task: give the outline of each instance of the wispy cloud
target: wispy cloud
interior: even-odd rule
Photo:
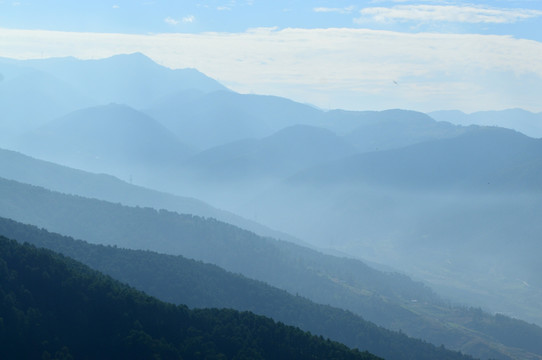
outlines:
[[[191,15],[190,15],[183,17],[182,20],[183,23],[193,23],[195,20],[195,16]]]
[[[328,13],[332,12],[344,14],[353,12],[355,10],[355,6],[349,6],[347,7],[339,8],[319,7],[313,8],[314,13],[315,12],[319,12]]]
[[[512,23],[531,18],[542,16],[542,11],[526,9],[501,9],[473,6],[439,5],[399,5],[392,7],[370,7],[360,10],[361,17],[354,20],[358,23],[362,23],[368,21],[373,21],[386,23],[411,21],[418,22],[447,22],[470,23]]]
[[[179,21],[174,19],[175,18],[170,17],[166,17],[164,20],[164,22],[170,25],[175,25],[179,24]]]

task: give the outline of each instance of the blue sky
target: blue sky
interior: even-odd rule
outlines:
[[[0,56],[22,58],[58,56],[74,56],[82,58],[98,58],[120,53],[140,51],[162,64],[173,68],[194,67],[237,91],[284,96],[326,108],[366,109],[407,108],[416,110],[459,109],[467,111],[521,107],[533,111],[542,111],[542,61],[542,0],[498,0],[479,2],[430,0],[424,1],[383,0],[361,1],[271,1],[247,0],[213,1],[75,1],[71,0],[17,1],[0,0]]]

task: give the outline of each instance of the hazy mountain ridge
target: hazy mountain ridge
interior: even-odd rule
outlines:
[[[164,167],[173,168],[195,151],[181,142],[167,129],[150,117],[125,105],[110,104],[75,111],[66,115],[22,136],[15,147],[26,154],[69,166],[84,169],[88,171],[108,173],[127,179],[132,175],[136,177],[143,177],[145,173],[160,170]]]
[[[0,136],[0,141],[11,144],[13,137],[34,129],[68,112],[91,105],[92,101],[76,91],[73,87],[49,74],[40,71],[29,69],[0,82],[0,106],[2,113],[0,124],[3,130]]]
[[[229,212],[215,208],[197,199],[173,195],[166,193],[130,184],[110,175],[102,174],[96,174],[74,169],[49,162],[32,158],[17,152],[0,149],[0,177],[32,185],[43,187],[58,192],[113,202],[131,206],[151,207],[157,209],[165,209],[182,214],[191,214],[220,220],[254,232],[263,236],[269,236],[295,242],[301,241],[283,233],[272,230],[252,221],[248,220]]]
[[[323,303],[328,303],[351,310],[370,319],[376,317],[379,323],[386,323],[388,327],[398,327],[414,335],[466,351],[482,354],[499,349],[491,344],[477,341],[478,346],[471,348],[465,342],[465,336],[470,332],[468,322],[451,328],[445,323],[435,322],[433,316],[442,311],[449,316],[446,307],[431,305],[432,294],[424,287],[409,281],[403,276],[376,272],[357,261],[326,256],[289,244],[256,237],[255,235],[215,221],[150,209],[130,208],[98,201],[63,195],[11,182],[2,181],[3,215],[97,243],[114,244],[124,247],[148,249],[179,254],[217,264],[233,272],[238,272]],[[426,301],[421,298],[422,294],[428,297]],[[411,302],[414,295],[418,302]]]
[[[225,89],[224,86],[194,69],[170,69],[156,63],[146,56],[140,53],[114,55],[108,58],[95,60],[81,60],[73,58],[60,58],[29,60],[20,61],[23,65],[47,72],[68,83],[97,102],[96,105],[104,105],[112,102],[124,104],[138,109],[142,109],[165,96],[181,89],[198,89],[205,92],[210,92]]]
[[[449,139],[425,142],[394,150],[375,152],[356,155],[327,164],[295,176],[289,181],[343,182],[347,184],[362,183],[371,183],[402,188],[413,187],[426,190],[435,188],[452,189],[457,188],[467,191],[504,191],[542,191],[542,141],[534,139],[513,131],[500,128],[481,127]],[[517,169],[523,169],[524,173],[518,173]]]
[[[211,148],[195,155],[186,160],[183,164],[176,181],[184,184],[199,198],[204,198],[219,204],[229,204],[242,203],[249,200],[256,194],[292,175],[300,171],[325,162],[338,159],[356,153],[357,149],[329,130],[319,127],[307,125],[293,125],[278,131],[269,136],[258,139],[246,139]],[[174,192],[175,184],[166,184],[167,188]]]
[[[307,105],[300,104],[288,99],[272,96],[250,95],[236,93],[228,91],[218,91],[197,97],[190,101],[187,101],[174,97],[166,101],[160,102],[158,107],[150,107],[146,112],[172,130],[182,140],[202,150],[247,138],[259,138],[267,136],[283,128],[297,124],[310,124],[324,113]]]
[[[474,125],[497,126],[516,130],[521,132],[528,136],[536,138],[542,138],[542,113],[535,113],[520,109],[508,109],[497,111],[481,111],[468,114],[457,110],[446,110],[431,112],[427,114],[439,121],[446,121],[454,124],[465,125],[476,124]]]
[[[401,268],[438,286],[447,286],[446,294],[455,286],[461,289],[467,287],[472,301],[502,312],[540,322],[535,299],[541,299],[538,262],[533,255],[540,251],[537,235],[542,229],[538,220],[541,214],[542,180],[542,143],[517,132],[500,128],[482,127],[454,138],[422,143],[399,149],[356,155],[304,171],[254,200],[244,213],[257,213],[261,222],[312,241],[322,247],[331,246],[348,253]],[[460,299],[467,296],[458,291],[453,298]]]
[[[34,129],[69,112],[88,107],[116,103],[123,104],[138,109],[144,108],[155,102],[183,89],[192,89],[204,92],[209,92],[226,89],[224,86],[194,69],[181,69],[173,70],[159,65],[140,53],[136,53],[95,60],[83,60],[72,58],[59,58],[23,60],[0,58],[0,104],[3,110],[0,128],[10,135],[1,134],[0,139],[4,147],[11,143],[12,137]]]

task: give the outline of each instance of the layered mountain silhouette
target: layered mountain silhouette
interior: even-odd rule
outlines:
[[[427,114],[397,109],[382,111],[326,111],[278,97],[238,94],[193,69],[173,70],[159,65],[140,53],[95,60],[80,60],[72,58],[27,60],[0,59],[0,146],[81,170],[74,170],[9,151],[0,150],[0,176],[69,194],[92,197],[126,205],[152,208],[134,208],[55,193],[2,179],[0,203],[4,215],[91,241],[186,255],[216,264],[316,300],[362,314],[384,326],[487,358],[529,359],[525,343],[503,341],[526,330],[506,316],[489,318],[482,311],[459,309],[436,298],[430,291],[404,277],[373,271],[356,259],[365,259],[382,269],[399,269],[426,282],[452,302],[475,306],[542,324],[540,309],[542,291],[539,235],[542,231],[542,170],[539,115],[519,109],[466,114],[452,110]],[[192,215],[216,218],[263,235],[307,244],[342,256],[330,257],[284,242],[277,242],[216,221]]]
[[[500,346],[495,347],[494,340],[487,338],[483,341],[470,337],[469,322],[464,322],[466,314],[451,315],[457,310],[444,311],[442,320],[447,319],[443,324],[434,321],[434,316],[447,307],[422,284],[413,282],[403,275],[378,272],[355,260],[324,255],[314,251],[287,243],[259,237],[251,233],[217,221],[152,209],[130,208],[105,202],[64,195],[2,179],[0,188],[2,199],[0,214],[14,219],[87,240],[94,243],[109,244],[125,248],[147,249],[174,254],[178,254],[216,264],[230,271],[264,281],[290,292],[299,294],[319,303],[331,304],[354,312],[387,327],[401,329],[411,335],[423,338],[437,344],[443,343],[453,348],[476,354],[493,354]],[[450,330],[445,323],[458,321],[456,330]],[[476,341],[477,347],[470,347],[470,340]]]
[[[88,97],[95,100],[97,105],[103,105],[113,102],[127,105],[139,109],[144,108],[168,95],[183,89],[196,89],[206,92],[216,91],[226,88],[224,86],[194,69],[170,69],[157,64],[141,53],[118,55],[109,58],[96,60],[81,60],[73,58],[57,58],[20,61],[24,66],[31,67],[49,73],[67,83]]]
[[[321,117],[322,112],[310,106],[297,103],[287,99],[273,96],[249,95],[238,94],[230,91],[218,91],[212,93],[189,97],[188,102],[183,94],[170,98],[145,111],[169,128],[182,140],[202,150],[231,142],[248,138],[259,138],[267,136],[283,128],[297,124],[309,124],[314,122],[315,118]]]
[[[517,298],[540,298],[542,293],[538,276],[539,266],[535,255],[541,250],[537,235],[542,229],[539,221],[542,192],[542,142],[516,132],[500,128],[481,127],[456,137],[413,145],[399,149],[359,154],[318,166],[295,175],[280,185],[256,198],[244,214],[258,213],[259,221],[324,247],[329,246],[360,257],[398,267],[425,279],[456,300],[482,304],[491,309],[539,321],[533,301],[516,302]],[[452,291],[454,282],[467,292]]]
[[[216,266],[176,256],[167,255],[146,251],[131,250],[108,246],[94,245],[55,234],[27,225],[0,218],[0,234],[18,241],[50,249],[70,257],[161,300],[176,304],[182,304],[194,308],[229,308],[241,311],[249,311],[266,316],[289,325],[297,326],[316,335],[321,335],[346,344],[352,347],[369,351],[390,360],[408,357],[423,359],[445,358],[450,359],[465,359],[469,357],[434,346],[376,326],[349,312],[323,305],[319,305],[299,296],[294,296],[265,284],[223,270]],[[493,321],[489,315],[483,315],[486,320]]]
[[[240,182],[245,184],[244,186],[256,185],[263,182],[277,181],[310,167],[356,153],[356,149],[351,145],[330,131],[322,128],[306,125],[295,125],[281,130],[269,136],[259,139],[249,139],[241,140],[200,152],[186,161],[183,166],[197,181],[211,184],[216,183],[222,186],[227,186],[233,182]]]
[[[183,90],[192,90],[204,93],[227,89],[224,86],[194,69],[170,69],[157,64],[143,54],[136,53],[95,60],[83,60],[72,58],[62,58],[19,60],[0,58],[0,105],[2,109],[2,119],[0,126],[2,133],[0,137],[4,147],[11,144],[13,137],[32,130],[72,111],[88,107],[115,103],[122,104],[138,109],[146,108],[159,101]]]
[[[295,177],[290,181],[361,183],[402,188],[416,188],[420,190],[439,189],[460,189],[468,191],[494,190],[517,191],[542,191],[542,141],[530,138],[514,131],[500,128],[482,127],[462,135],[440,141],[430,141],[395,150],[368,153],[352,156],[305,172]]]
[[[497,126],[517,130],[528,136],[536,138],[542,138],[542,113],[535,113],[520,109],[508,109],[497,111],[481,111],[467,114],[457,110],[445,110],[432,112],[428,114],[435,119],[441,121],[446,121],[454,124],[467,125],[474,125]]]
[[[193,153],[192,149],[177,139],[170,131],[148,116],[125,105],[109,104],[75,111],[22,136],[15,148],[25,153],[62,164],[90,171],[109,173],[127,179],[131,176],[141,176],[164,167],[173,167]]]
[[[359,152],[371,152],[399,148],[418,143],[435,140],[450,138],[460,135],[469,131],[470,129],[453,125],[447,122],[438,122],[423,113],[396,109],[377,112],[354,112],[334,111],[326,114],[328,118],[332,118],[331,127],[336,128],[338,132],[343,133],[346,140],[357,148]],[[345,132],[346,128],[351,130]]]
[[[157,209],[164,209],[183,214],[191,214],[220,220],[254,232],[262,236],[267,236],[297,242],[301,241],[286,234],[273,230],[229,212],[215,208],[208,204],[194,198],[178,196],[134,185],[109,175],[91,173],[63,166],[46,161],[36,159],[13,151],[0,149],[0,177],[28,184],[42,187],[59,192],[118,203],[131,206],[151,207]]]
[[[2,120],[0,124],[3,129],[0,139],[8,144],[15,136],[38,127],[55,118],[75,110],[91,105],[91,101],[68,84],[50,74],[32,69],[21,69],[19,73],[0,82],[0,107],[2,111]]]

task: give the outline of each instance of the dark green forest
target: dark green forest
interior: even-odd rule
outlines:
[[[217,309],[195,310],[162,302],[64,256],[26,244],[22,245],[0,236],[0,358],[7,359],[183,359],[377,359],[372,355],[349,349],[343,345],[311,335],[300,330],[251,313]]]
[[[294,296],[261,282],[248,279],[240,275],[227,272],[216,266],[199,262],[179,256],[159,254],[149,251],[140,251],[108,246],[90,244],[6,219],[0,218],[0,233],[10,238],[53,250],[75,259],[97,270],[160,299],[168,302],[187,305],[192,308],[214,307],[248,310],[303,329],[317,335],[321,335],[362,350],[366,350],[390,360],[398,359],[468,359],[469,357],[384,329],[366,321],[352,313],[324,305],[320,305],[298,296]]]

